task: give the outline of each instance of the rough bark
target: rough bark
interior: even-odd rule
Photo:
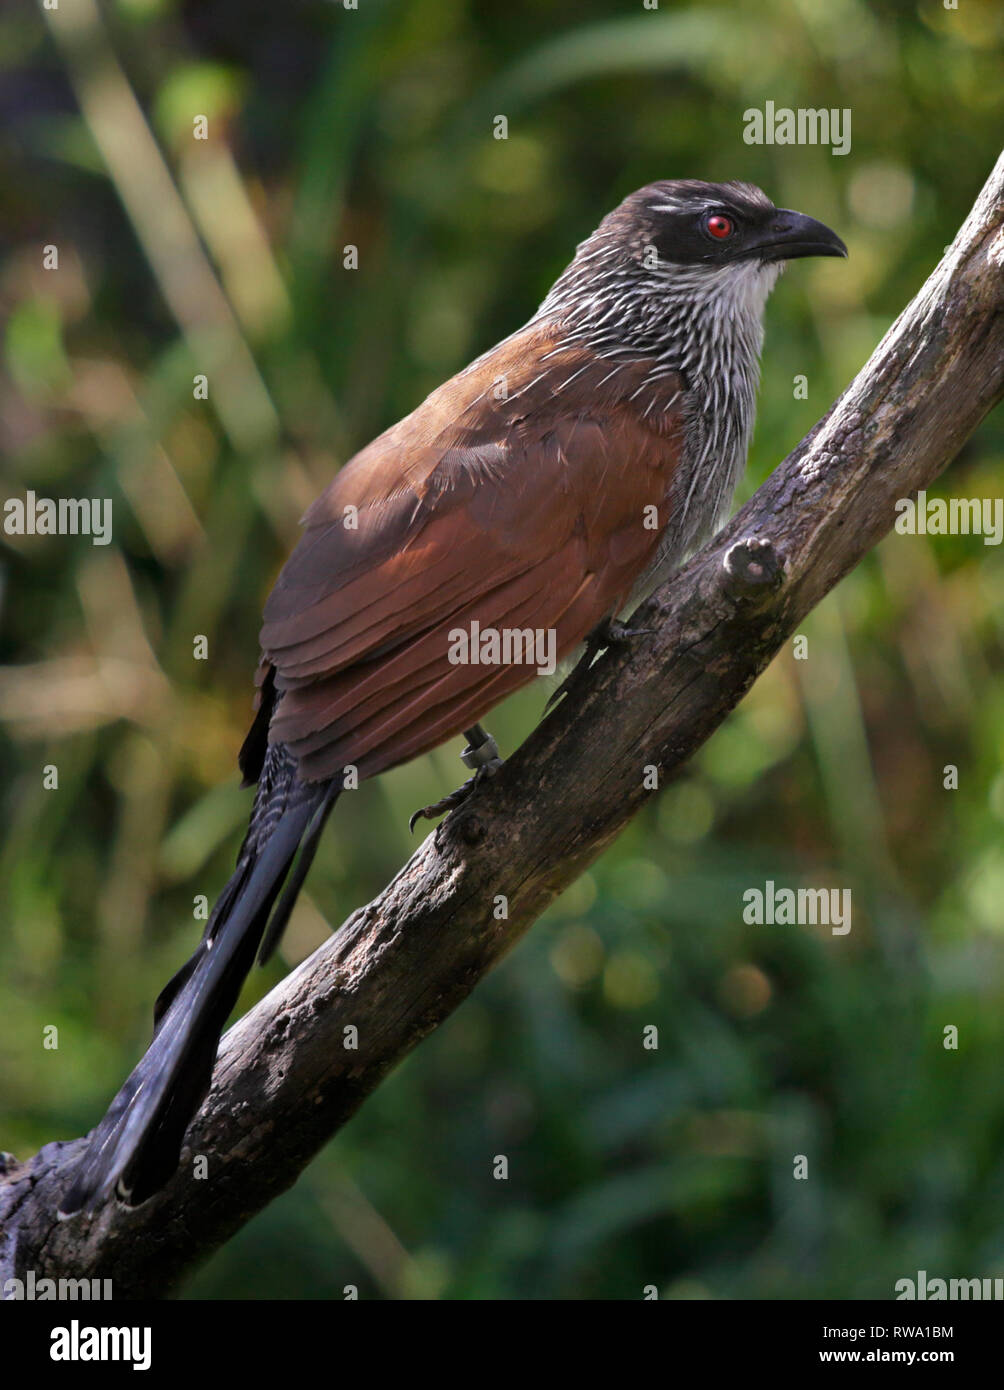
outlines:
[[[664,785],[728,714],[806,614],[895,523],[894,502],[925,488],[944,470],[1004,390],[1004,155],[951,248],[849,388],[726,528],[644,606],[633,625],[653,628],[652,634],[601,656],[582,684],[549,715],[485,790],[428,837],[390,885],[225,1034],[210,1094],[189,1133],[189,1152],[168,1188],[136,1211],[111,1203],[92,1220],[56,1221],[57,1200],[83,1140],[50,1144],[23,1164],[9,1159],[0,1182],[0,1281],[33,1268],[37,1276],[112,1277],[116,1298],[159,1296],[297,1178],[311,1158],[397,1063],[453,1010],[561,891],[609,844],[648,797],[642,769],[655,763]],[[190,1154],[208,1156],[209,1179],[195,1179]],[[343,1047],[344,1029],[358,1029],[358,1050]],[[496,919],[496,895],[506,895],[509,916]]]

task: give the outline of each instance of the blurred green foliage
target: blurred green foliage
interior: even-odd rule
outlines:
[[[4,493],[114,498],[115,542],[101,549],[80,538],[2,538],[1,1141],[19,1155],[90,1128],[146,1042],[152,998],[198,937],[192,897],[224,883],[250,799],[237,785],[235,756],[248,719],[259,610],[304,508],[341,462],[446,377],[529,316],[577,243],[627,191],[657,177],[744,178],[836,227],[850,245],[850,261],[796,263],[773,296],[748,494],[840,392],[950,242],[996,157],[1002,107],[1000,5],[847,0],[605,6],[598,0],[326,4],[81,0],[45,17],[28,4],[0,15],[3,221],[0,422]],[[809,660],[782,655],[687,772],[557,904],[477,993],[391,1077],[299,1182],[192,1279],[187,1293],[208,1298],[385,1296],[483,1298],[638,1298],[645,1284],[676,1297],[890,1297],[900,1276],[1004,1274],[1004,818],[1001,553],[978,538],[889,537],[806,623]],[[284,948],[286,966],[383,885],[409,854],[408,812],[456,784],[460,769],[453,746],[360,790],[352,815],[336,816]],[[852,934],[743,924],[742,891],[768,881],[852,887]],[[743,110],[765,104],[851,108],[853,151],[743,144]],[[1004,476],[1000,419],[985,424],[940,484],[943,495],[998,496]],[[489,724],[503,748],[515,746],[542,712],[540,685],[500,708]],[[245,1006],[281,976],[281,961],[248,984]],[[510,1156],[510,1181],[492,1180],[494,1154]],[[59,272],[42,271],[42,246],[59,246]],[[43,790],[43,765],[59,767],[59,791]],[[193,660],[193,635],[208,636],[210,660]],[[809,1181],[793,1181],[793,1155],[807,1155]],[[209,400],[192,397],[196,373],[210,377]],[[208,117],[209,140],[193,140],[193,115]],[[42,1049],[42,1028],[56,1024],[59,1050]],[[959,1027],[958,1051],[943,1048],[945,1025]],[[359,246],[359,270],[342,268],[348,244]],[[493,139],[495,115],[508,116],[509,139]]]

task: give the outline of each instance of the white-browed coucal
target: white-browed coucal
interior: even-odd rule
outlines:
[[[313,855],[321,829],[351,767],[361,781],[467,731],[469,766],[487,765],[496,750],[477,723],[493,706],[536,674],[532,663],[451,660],[451,634],[466,629],[549,632],[559,659],[608,625],[630,600],[650,590],[725,518],[744,466],[754,415],[766,298],[788,259],[847,254],[839,237],[809,216],[776,208],[756,186],[664,180],[629,195],[582,245],[531,320],[431,394],[418,408],[357,454],[307,512],[302,536],[265,605],[257,716],[239,757],[245,780],[258,784],[246,838],[197,949],[156,1001],[154,1040],[91,1137],[62,1206],[65,1213],[95,1207],[113,1191],[134,1205],[162,1186],[177,1165],[185,1130],[208,1089],[220,1034],[259,948],[263,959],[275,948]]]

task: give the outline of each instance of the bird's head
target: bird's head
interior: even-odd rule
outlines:
[[[570,325],[602,327],[604,335],[650,342],[664,324],[708,309],[718,318],[759,322],[767,296],[788,260],[810,256],[847,256],[846,245],[830,228],[803,213],[777,208],[757,186],[742,182],[713,183],[694,180],[668,180],[649,184],[626,197],[579,247],[576,256],[541,308],[562,314]]]
[[[671,273],[674,267],[702,267],[710,272],[748,264],[756,269],[807,256],[847,256],[846,245],[830,228],[803,213],[777,208],[757,186],[743,182],[711,183],[688,180],[656,182],[632,194],[603,221],[599,231],[624,244],[629,254],[639,255],[652,266]]]

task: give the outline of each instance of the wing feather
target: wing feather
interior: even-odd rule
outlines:
[[[259,682],[278,696],[268,738],[288,744],[307,779],[329,777],[350,763],[367,777],[422,752],[479,720],[493,705],[537,674],[531,665],[496,666],[450,661],[451,632],[471,628],[553,630],[558,659],[574,649],[593,626],[620,606],[655,552],[669,508],[683,428],[676,382],[646,386],[648,363],[621,365],[542,338],[543,329],[532,326],[473,364],[353,459],[305,516],[305,534],[282,572],[265,609]],[[638,391],[659,389],[663,409],[652,409]]]

